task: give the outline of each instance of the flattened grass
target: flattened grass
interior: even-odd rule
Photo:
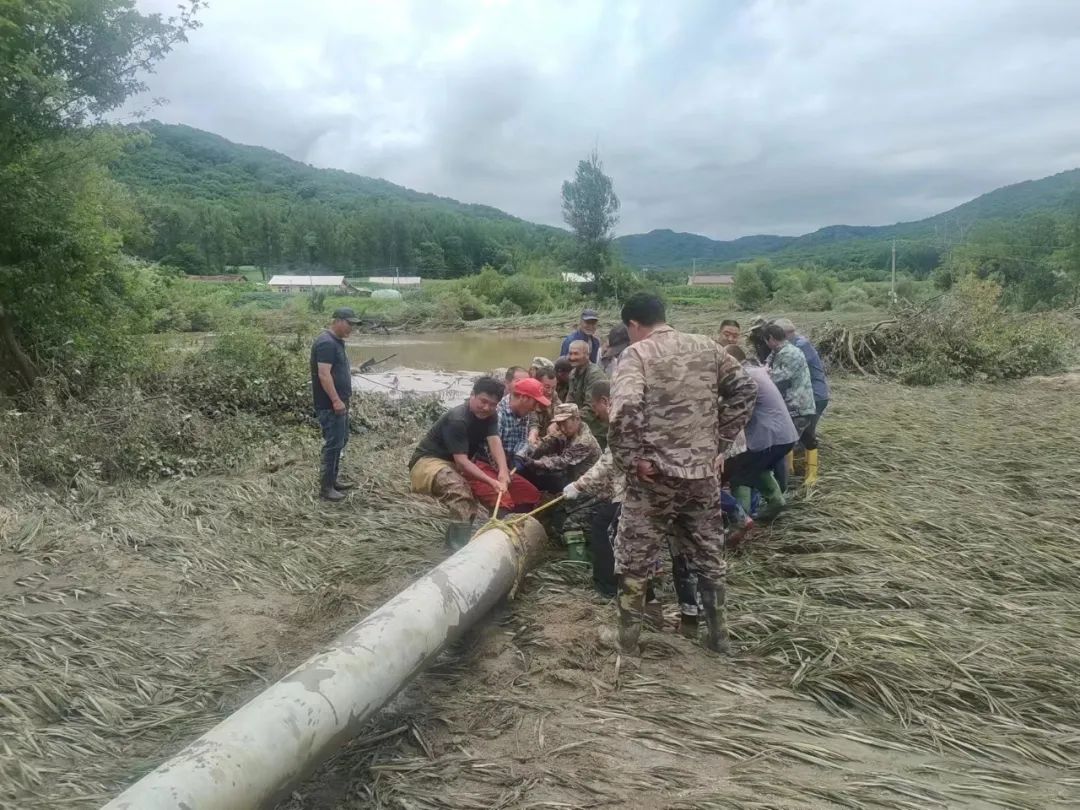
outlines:
[[[1080,519],[1080,390],[1075,379],[915,390],[891,383],[841,380],[822,432],[823,480],[735,561],[730,581],[730,613],[739,651],[734,660],[716,660],[672,633],[650,634],[639,669],[619,664],[602,631],[614,623],[613,607],[590,597],[586,574],[572,563],[552,563],[533,574],[520,602],[416,686],[382,719],[385,726],[416,729],[365,748],[346,750],[284,806],[288,810],[324,808],[591,807],[700,808],[1043,808],[1076,806],[1080,793],[1075,767],[1080,749]]]
[[[739,654],[718,660],[670,632],[647,634],[646,655],[638,668],[619,663],[603,632],[614,623],[613,607],[590,596],[587,573],[575,562],[550,563],[532,574],[520,597],[416,683],[370,729],[296,792],[286,808],[640,807],[645,808],[1042,808],[1076,806],[1080,786],[1075,770],[1080,744],[1080,516],[1080,392],[1075,377],[995,385],[919,389],[861,380],[841,380],[823,428],[822,485],[792,506],[732,567],[730,613]],[[405,495],[404,461],[421,424],[414,419],[391,420],[379,411],[370,418],[379,430],[354,444],[360,498],[332,515],[312,502],[314,437],[301,438],[237,473],[136,488],[83,486],[51,497],[13,485],[0,510],[0,555],[10,576],[0,583],[0,770],[0,808],[92,807],[186,742],[439,558],[440,508]]]

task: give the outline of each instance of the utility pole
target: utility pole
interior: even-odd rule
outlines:
[[[896,293],[896,249],[895,238],[892,242],[891,255],[891,289],[892,295],[895,299]]]
[[[896,240],[892,240],[892,291],[888,294],[894,304],[896,301]]]

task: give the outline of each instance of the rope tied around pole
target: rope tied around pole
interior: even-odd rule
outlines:
[[[509,599],[514,600],[525,575],[526,547],[520,536],[520,525],[528,518],[536,515],[564,500],[565,496],[561,495],[545,503],[528,513],[516,515],[506,520],[496,518],[502,493],[500,493],[491,517],[484,525],[473,534],[473,539],[489,529],[497,529],[501,531],[508,537],[514,550],[514,558],[517,571],[514,583],[508,595]]]

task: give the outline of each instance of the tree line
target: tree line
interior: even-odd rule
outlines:
[[[151,122],[135,131],[142,133],[111,166],[113,175],[132,190],[145,227],[127,246],[132,253],[195,274],[217,274],[232,266],[255,266],[264,276],[273,270],[316,270],[359,276],[390,267],[431,278],[457,278],[472,274],[485,266],[502,267],[569,246],[568,234],[557,229],[528,223],[485,206],[469,205],[406,189],[381,180],[307,166],[265,149],[238,145],[197,129]]]

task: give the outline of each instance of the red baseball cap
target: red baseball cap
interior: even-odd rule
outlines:
[[[543,387],[539,380],[532,378],[526,378],[514,382],[512,386],[512,393],[531,398],[538,402],[542,406],[546,407],[550,405],[550,399],[544,393]]]

